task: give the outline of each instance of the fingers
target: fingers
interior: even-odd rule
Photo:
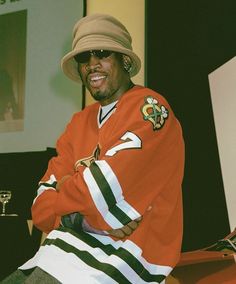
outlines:
[[[139,224],[142,219],[142,217],[140,217],[130,222],[126,225],[120,229],[114,229],[107,232],[112,236],[119,238],[123,238],[132,234],[134,230],[138,227]]]
[[[137,218],[136,220],[134,220],[127,224],[128,227],[129,225],[130,229],[135,230],[138,226],[140,222],[142,219],[142,217]]]
[[[127,224],[127,225],[132,231],[136,229],[138,227],[139,223],[135,221],[133,221]]]
[[[124,234],[124,235],[128,236],[132,234],[133,230],[130,226],[129,228],[129,225],[127,225],[121,228],[121,229]]]
[[[125,226],[120,229],[115,229],[108,231],[109,234],[115,237],[120,238],[125,238],[123,237],[131,235],[134,229],[131,228],[127,225]]]
[[[124,238],[125,236],[124,232],[120,229],[116,229],[108,231],[109,234],[114,237],[119,238]]]

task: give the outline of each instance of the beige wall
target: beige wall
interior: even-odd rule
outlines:
[[[236,186],[236,118],[236,79],[236,57],[235,57],[210,74],[209,75],[209,79],[211,94],[214,116],[217,138],[219,152],[222,172],[227,206],[231,230],[233,230],[236,226]]]
[[[133,49],[140,58],[142,63],[141,71],[133,79],[134,83],[144,85],[144,48],[145,26],[145,0],[87,0],[87,14],[100,13],[104,13],[109,14],[115,17],[123,23],[131,34],[133,42]],[[86,94],[86,103],[87,105],[93,102],[89,94]]]

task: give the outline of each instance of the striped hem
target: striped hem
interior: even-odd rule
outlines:
[[[147,262],[142,256],[142,250],[135,244],[129,240],[116,242],[109,237],[105,236],[99,236],[95,234],[81,232],[78,234],[65,228],[61,228],[53,231],[49,234],[43,245],[46,246],[56,246],[68,254],[69,253],[73,254],[89,266],[104,273],[119,283],[138,283],[142,284],[147,283],[161,283],[173,268],[167,266],[155,265]]]

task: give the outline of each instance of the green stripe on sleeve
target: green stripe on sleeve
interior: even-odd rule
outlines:
[[[105,177],[96,163],[92,163],[89,168],[104,198],[108,206],[110,213],[111,213],[124,225],[125,225],[133,220],[119,208],[116,204],[117,203],[111,188]]]

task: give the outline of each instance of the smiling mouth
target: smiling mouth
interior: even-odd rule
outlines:
[[[102,75],[98,75],[90,77],[89,82],[90,86],[96,88],[100,87],[102,85],[106,78],[106,76]]]

